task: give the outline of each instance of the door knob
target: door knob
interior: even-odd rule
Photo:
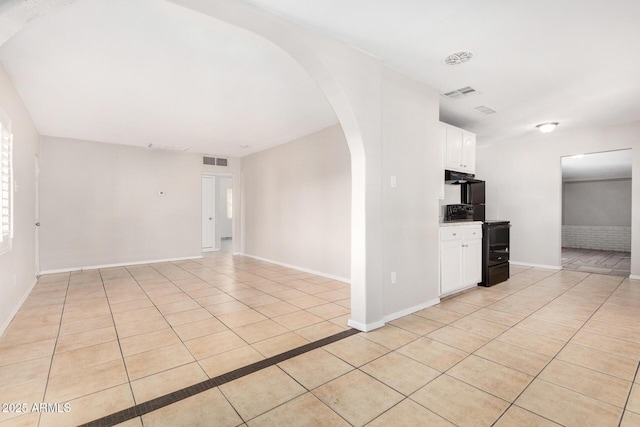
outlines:
[[[209,217],[209,220],[212,220],[212,217]]]
[[[40,222],[36,222],[38,223],[35,223],[35,226],[39,227],[40,226]]]

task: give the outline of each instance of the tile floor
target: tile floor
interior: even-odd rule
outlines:
[[[637,374],[640,357],[640,281],[584,272],[531,269],[513,266],[511,280],[490,288],[478,288],[446,300],[435,306],[396,320],[379,330],[355,335],[246,376],[121,424],[125,426],[252,426],[315,425],[544,426],[640,426],[640,378]],[[280,346],[258,344],[293,334],[308,342],[303,321],[287,319],[279,324],[280,312],[265,314],[257,309],[291,299],[243,309],[251,323],[239,325],[220,314],[200,320],[197,315],[172,315],[190,311],[212,313],[207,305],[176,312],[164,306],[189,300],[164,301],[167,280],[194,301],[209,296],[189,293],[228,285],[226,279],[218,285],[189,288],[195,279],[185,280],[187,273],[210,285],[225,278],[277,298],[293,295],[273,285],[286,286],[295,272],[247,259],[221,255],[208,257],[195,265],[190,262],[71,274],[68,285],[62,285],[59,276],[43,277],[27,303],[0,341],[0,401],[71,402],[71,412],[60,414],[2,414],[0,426],[71,425],[85,422],[208,378],[210,371],[230,370],[223,360],[249,364],[256,351],[262,358]],[[210,348],[199,341],[200,322],[213,318],[224,325],[224,331],[206,329],[210,336],[226,332]],[[240,327],[265,322],[251,313],[256,312],[287,329],[286,333],[267,321],[266,334],[281,333],[266,339],[257,332],[236,332]],[[309,286],[291,279],[308,297],[337,296],[334,289],[315,293],[319,279],[306,275]],[[340,314],[317,323],[342,327],[347,316]],[[311,304],[300,317],[322,316]],[[246,285],[261,273],[263,288]],[[164,286],[147,288],[162,273]],[[252,293],[242,294],[243,299],[269,300]],[[107,310],[93,301],[107,298]],[[102,293],[96,281],[96,273],[102,276]],[[165,321],[165,327],[154,329],[149,325]],[[136,300],[152,303],[138,308]],[[238,290],[221,289],[227,295]]]
[[[562,265],[564,269],[588,272],[593,273],[613,275],[624,277],[628,277],[630,273],[630,262],[631,254],[627,252],[572,248],[562,248]]]
[[[42,276],[21,309],[0,339],[0,403],[71,403],[72,411],[67,414],[22,414],[15,412],[0,412],[0,426],[13,425],[67,426],[89,421],[152,399],[345,330],[350,310],[350,292],[348,284],[244,257],[234,257],[225,252],[213,252],[199,260],[105,269]]]

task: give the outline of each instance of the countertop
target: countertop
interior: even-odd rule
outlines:
[[[455,221],[451,222],[440,222],[440,227],[461,226],[477,225],[481,225],[484,223],[481,221]]]

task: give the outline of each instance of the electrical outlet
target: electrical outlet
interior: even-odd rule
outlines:
[[[397,282],[397,275],[395,271],[393,272],[391,272],[391,284],[396,284]]]

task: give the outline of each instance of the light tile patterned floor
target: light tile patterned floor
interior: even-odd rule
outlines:
[[[72,412],[65,414],[21,414],[17,412],[0,412],[0,426],[67,426],[89,421],[152,399],[345,330],[350,310],[350,292],[348,284],[245,257],[233,257],[227,252],[208,253],[203,260],[104,269],[42,276],[29,297],[0,340],[0,403],[27,403],[31,411],[33,403],[71,403]]]
[[[640,378],[637,374],[640,357],[640,282],[620,277],[579,272],[532,269],[512,266],[512,279],[490,288],[479,288],[447,300],[438,305],[394,321],[383,328],[366,334],[360,333],[254,373],[122,424],[126,426],[222,426],[345,425],[399,426],[416,425],[443,426],[640,426]],[[2,338],[0,352],[0,400],[9,398],[31,402],[40,401],[46,388],[45,401],[50,402],[49,393],[57,399],[72,399],[71,414],[43,414],[39,425],[68,425],[93,419],[144,400],[202,380],[211,370],[220,372],[278,351],[278,345],[257,345],[272,338],[249,344],[261,335],[249,327],[238,333],[236,328],[263,323],[266,336],[286,337],[292,334],[305,341],[312,338],[299,333],[307,328],[308,313],[318,316],[330,310],[283,313],[277,305],[271,315],[246,307],[247,318],[216,318],[226,328],[218,330],[215,322],[195,316],[170,317],[158,307],[180,300],[156,304],[149,294],[165,288],[144,289],[138,300],[151,299],[152,306],[126,301],[124,287],[110,286],[104,281],[113,319],[111,325],[101,318],[106,316],[90,286],[77,285],[77,294],[93,295],[90,299],[75,298],[78,305],[92,306],[93,315],[75,314],[71,285],[61,321],[49,304],[29,303],[16,319],[38,339],[24,341],[17,328]],[[126,341],[128,337],[113,340],[113,333],[132,323],[143,326],[149,338]],[[296,282],[299,288],[270,290],[294,299],[307,298],[289,291],[305,292],[307,296],[332,295],[332,291],[312,292],[318,289]],[[37,425],[39,413],[10,419],[0,425]],[[162,268],[174,286],[189,285],[182,277],[169,277],[181,267],[164,264]],[[33,295],[63,303],[52,288],[40,285]],[[116,316],[113,305],[129,304],[144,313]],[[200,327],[175,329],[205,321],[206,336],[193,336]],[[280,268],[246,261],[254,269]],[[85,334],[78,322],[90,325],[95,334]],[[219,336],[221,345],[206,345],[211,336]],[[146,323],[167,322],[166,328],[146,327]],[[173,330],[179,341],[162,334],[165,329]],[[238,295],[245,299],[259,296],[248,291]],[[61,342],[65,351],[51,355]],[[213,256],[202,263],[222,263]],[[121,355],[117,357],[113,343],[118,343]],[[199,275],[213,267],[200,266]],[[344,322],[345,316],[339,315],[332,321]],[[223,291],[225,295],[250,288]],[[247,314],[254,310],[266,318]],[[172,295],[161,291],[153,297]],[[150,353],[139,361],[135,356]],[[72,318],[65,327],[68,312]],[[86,353],[88,345],[96,351]],[[158,349],[155,342],[166,343]],[[222,275],[232,276],[230,269]]]

